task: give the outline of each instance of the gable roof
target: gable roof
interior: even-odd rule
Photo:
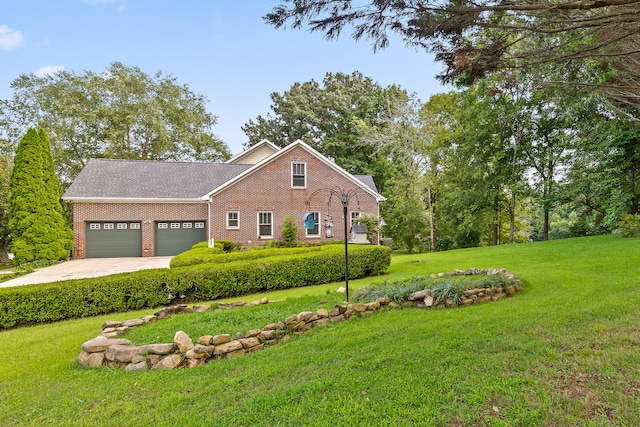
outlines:
[[[201,201],[202,195],[226,182],[251,167],[251,165],[236,164],[204,163],[101,159],[91,159],[64,194],[63,199],[69,201],[130,201],[147,202],[170,201],[174,202],[185,201]]]
[[[353,182],[354,186],[361,188],[366,192],[373,196],[378,201],[385,201],[384,197],[378,193],[372,178],[365,179],[368,183],[364,182],[356,176],[351,174],[299,139],[292,143],[252,166],[228,181],[210,191],[201,198],[208,201],[209,198],[258,170],[267,164],[284,155],[297,147],[301,147],[312,155],[316,157],[326,165],[344,177]]]
[[[90,159],[61,199],[73,202],[136,202],[140,203],[163,202],[181,203],[206,202],[211,196],[258,170],[262,167],[297,147],[301,147],[352,182],[354,186],[361,188],[379,201],[386,200],[377,191],[374,181],[370,176],[356,176],[352,175],[303,142],[299,140],[254,164],[212,163],[195,163],[143,160]],[[259,145],[278,148],[264,139]]]
[[[366,175],[355,175],[355,178],[362,182],[364,184],[368,187],[375,191],[376,193],[378,192],[377,187],[374,181],[372,176]]]
[[[280,147],[279,147],[264,138],[263,140],[243,151],[229,159],[224,163],[243,164],[253,164],[258,163],[253,160],[254,155],[259,155],[258,161],[262,160],[270,155],[280,150]]]

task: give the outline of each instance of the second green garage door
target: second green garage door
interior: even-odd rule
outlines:
[[[155,256],[171,256],[176,255],[190,249],[196,243],[207,240],[205,221],[161,221],[155,223]]]

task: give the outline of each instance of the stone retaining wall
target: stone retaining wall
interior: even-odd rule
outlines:
[[[330,323],[344,321],[354,316],[366,317],[382,309],[404,306],[448,308],[490,301],[496,301],[506,296],[511,296],[521,289],[523,283],[512,274],[503,269],[471,269],[433,275],[431,277],[440,277],[458,275],[504,275],[510,279],[509,284],[502,287],[468,289],[464,291],[459,301],[448,299],[444,301],[435,301],[429,289],[410,294],[408,301],[398,304],[387,298],[379,298],[375,301],[363,304],[336,305],[332,310],[320,309],[314,312],[306,311],[292,315],[280,322],[265,325],[262,329],[255,329],[240,333],[233,337],[229,334],[207,335],[199,337],[195,343],[183,330],[176,332],[173,343],[134,346],[127,338],[117,338],[128,329],[163,319],[179,312],[201,312],[210,309],[205,306],[195,306],[190,308],[185,305],[172,306],[158,312],[153,315],[126,321],[108,321],[103,324],[101,335],[83,344],[78,360],[83,367],[123,367],[127,371],[135,371],[151,369],[172,369],[185,367],[194,368],[216,360],[235,357],[263,349],[265,346],[274,345],[289,340],[292,336],[306,332],[317,326],[325,326]],[[230,304],[219,304],[217,308],[224,309],[269,303],[266,298],[246,304],[241,300]]]

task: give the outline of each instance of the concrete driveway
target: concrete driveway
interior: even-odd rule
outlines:
[[[39,269],[32,273],[1,283],[0,287],[6,287],[53,282],[74,279],[96,277],[125,272],[129,272],[148,269],[163,268],[168,268],[172,256],[164,257],[112,258],[98,258],[67,261],[56,265]]]

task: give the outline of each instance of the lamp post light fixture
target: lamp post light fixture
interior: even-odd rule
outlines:
[[[312,193],[307,201],[307,207],[309,211],[313,197],[320,193],[328,194],[329,196],[326,206],[330,207],[331,202],[334,197],[339,199],[342,205],[343,211],[344,228],[345,274],[345,287],[346,301],[349,302],[349,277],[348,254],[348,208],[351,201],[354,197],[357,202],[359,209],[359,200],[357,196],[360,193],[365,193],[365,189],[357,188],[345,190],[337,186],[332,188],[322,188]],[[327,226],[327,237],[331,237],[333,235],[333,231],[331,229],[331,236],[329,236],[329,229]]]

